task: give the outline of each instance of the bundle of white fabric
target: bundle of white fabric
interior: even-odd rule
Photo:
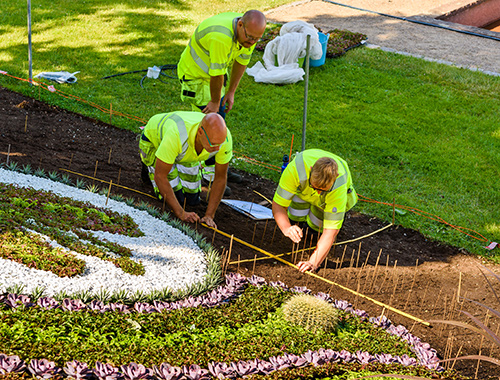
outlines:
[[[318,35],[318,31],[313,25],[306,22],[297,20],[284,24],[280,31],[280,35],[266,45],[263,57],[264,65],[260,62],[251,67],[246,70],[249,75],[254,77],[256,82],[271,83],[280,84],[295,83],[303,79],[304,71],[298,64],[298,60],[306,56],[307,35],[310,35],[310,59],[320,59],[322,56],[322,47]],[[278,66],[274,65],[277,61]]]

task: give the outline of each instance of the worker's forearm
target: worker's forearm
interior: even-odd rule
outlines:
[[[235,61],[232,67],[231,72],[230,80],[228,88],[228,93],[235,92],[244,73],[246,68],[246,65],[242,65]]]
[[[225,190],[226,184],[226,178],[215,178],[212,184],[211,190],[209,196],[209,200],[207,208],[205,215],[210,217],[213,219],[215,216],[216,211],[219,205]]]
[[[218,76],[211,76],[210,79],[210,88],[211,100],[214,104],[215,103],[219,104],[221,100],[221,94],[224,83],[224,78],[223,74]]]
[[[157,185],[161,195],[163,196],[167,204],[174,214],[176,216],[180,218],[183,214],[183,210],[182,206],[178,202],[172,187],[167,179],[155,178],[155,182]]]
[[[319,267],[329,253],[330,249],[334,242],[339,230],[325,230],[324,231],[319,240],[316,248],[314,252],[311,256],[308,261],[310,262],[317,268]]]
[[[272,208],[273,214],[275,221],[282,232],[282,233],[286,233],[284,232],[291,227],[291,226],[287,213],[286,208],[277,204],[277,203],[273,201],[272,204]]]

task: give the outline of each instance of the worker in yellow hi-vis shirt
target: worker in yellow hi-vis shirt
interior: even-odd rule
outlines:
[[[177,72],[182,85],[181,100],[190,102],[195,110],[200,109],[203,113],[218,112],[225,119],[225,112],[230,111],[234,103],[235,92],[249,62],[256,43],[262,36],[266,27],[266,17],[258,10],[249,10],[244,14],[228,12],[213,16],[203,21],[196,29],[182,55],[178,64]],[[227,92],[224,97],[228,69],[230,72],[230,78]]]
[[[283,172],[273,199],[272,207],[274,218],[281,231],[295,243],[299,243],[303,235],[301,224],[307,223],[308,227],[322,233],[315,250],[308,261],[302,261],[298,263],[298,267],[301,272],[317,270],[327,255],[336,238],[343,223],[345,213],[357,203],[357,195],[352,183],[352,178],[347,163],[341,158],[329,152],[318,149],[310,149],[299,153]],[[292,225],[290,220],[299,222],[299,225]]]
[[[256,43],[262,36],[266,27],[266,19],[263,13],[257,10],[249,10],[243,14],[230,12],[216,15],[201,22],[194,32],[178,63],[177,71],[181,86],[181,100],[192,104],[192,110],[206,113],[217,112],[225,119],[226,113],[232,109],[234,102],[236,90],[249,62]],[[203,178],[208,181],[213,179],[213,160],[205,162],[203,173]],[[242,176],[228,169],[227,181],[238,183],[242,182]],[[226,186],[225,195],[231,195],[231,189]],[[226,84],[229,72],[229,84]]]

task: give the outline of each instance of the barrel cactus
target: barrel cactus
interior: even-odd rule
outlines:
[[[316,297],[305,294],[292,296],[283,306],[283,312],[285,317],[288,321],[299,325],[311,331],[321,331],[328,332],[334,330],[338,323],[339,318],[337,309],[329,303]]]

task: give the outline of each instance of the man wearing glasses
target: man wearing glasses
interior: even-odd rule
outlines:
[[[308,261],[302,261],[298,263],[298,268],[301,272],[317,270],[327,255],[343,223],[345,213],[357,203],[357,195],[352,183],[352,178],[347,163],[341,158],[329,152],[318,149],[310,149],[299,153],[283,172],[273,199],[272,208],[275,220],[281,231],[295,243],[299,243],[304,235],[301,226],[307,226],[321,233],[315,250]],[[292,225],[290,220],[300,223]]]
[[[193,223],[199,221],[216,228],[214,217],[226,186],[227,168],[232,155],[232,138],[223,118],[217,113],[204,114],[199,112],[182,111],[154,115],[146,125],[140,139],[139,146],[142,165],[142,178],[144,182],[152,184],[155,192],[159,199],[164,199],[176,217],[183,221]],[[194,212],[185,212],[183,204],[196,205],[200,203],[201,180],[200,163],[213,157],[215,161],[215,172],[205,216],[201,218]]]
[[[179,79],[181,83],[181,100],[191,103],[193,110],[205,113],[217,112],[225,119],[225,114],[232,109],[236,90],[249,62],[256,43],[262,36],[266,27],[266,18],[262,12],[255,10],[249,10],[244,14],[228,12],[216,15],[201,22],[194,32],[187,46],[181,56],[177,69]],[[241,177],[235,173],[230,172],[227,179],[232,182],[241,182]],[[228,71],[230,71],[229,82],[226,89]]]

